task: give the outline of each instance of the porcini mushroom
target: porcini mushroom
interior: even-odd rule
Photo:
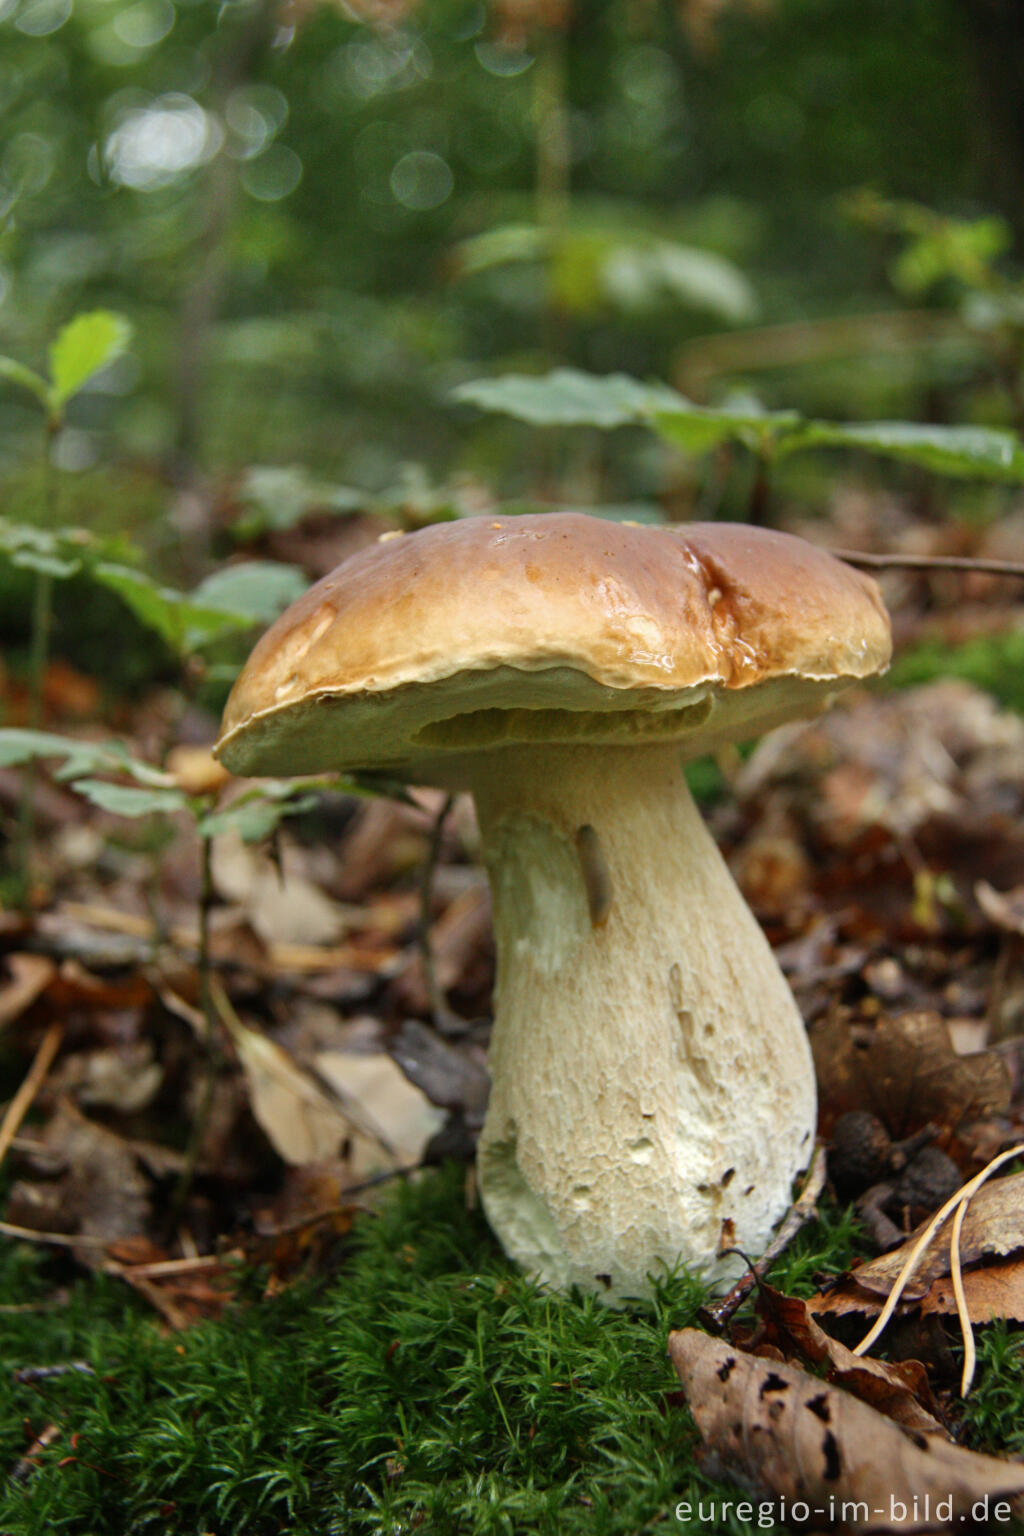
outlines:
[[[493,895],[498,973],[490,1062],[493,1087],[478,1160],[483,1206],[506,1251],[550,1287],[582,1286],[616,1302],[647,1290],[650,1272],[681,1262],[712,1282],[725,1274],[719,1249],[732,1243],[757,1255],[790,1202],[792,1181],[811,1156],[815,1124],[814,1078],[803,1022],[779,967],[694,805],[681,772],[684,759],[827,705],[840,687],[884,669],[890,654],[889,623],[875,583],[817,548],[784,534],[728,524],[640,527],[570,513],[462,520],[380,540],[315,585],[258,642],[229,699],[217,752],[232,772],[279,775],[374,767],[409,780],[471,790]]]

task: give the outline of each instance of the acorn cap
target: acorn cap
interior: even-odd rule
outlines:
[[[840,687],[884,670],[892,652],[888,618],[875,582],[820,549],[790,535],[736,524],[632,525],[571,513],[464,519],[405,534],[386,534],[321,580],[283,614],[256,645],[229,698],[216,753],[232,772],[272,776],[377,767],[413,779],[459,782],[479,751],[528,742],[621,744],[676,740],[685,757],[824,707]]]

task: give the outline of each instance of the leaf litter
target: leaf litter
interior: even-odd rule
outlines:
[[[435,971],[446,1012],[433,1012],[420,951],[417,880],[441,801],[424,792],[416,805],[320,790],[278,834],[273,856],[220,831],[210,921],[210,959],[219,999],[211,1025],[203,1006],[197,921],[199,845],[194,823],[172,812],[159,836],[116,815],[116,797],[87,808],[62,782],[37,775],[41,910],[0,920],[0,1019],[9,1047],[30,1058],[56,1019],[66,1025],[62,1046],[11,1149],[10,1225],[34,1229],[87,1265],[106,1265],[145,1295],[172,1328],[229,1303],[245,1263],[264,1263],[271,1291],[308,1267],[334,1263],[353,1215],[379,1185],[446,1147],[470,1158],[487,1099],[486,1049],[493,963],[486,887],[472,864],[472,809],[459,802],[442,836],[429,913]],[[964,1178],[1021,1135],[1020,867],[1024,867],[1024,723],[965,682],[943,682],[895,695],[864,694],[822,720],[773,733],[738,770],[726,763],[731,790],[710,812],[713,828],[778,952],[812,1030],[826,1135],[848,1111],[873,1113],[892,1147],[941,1152]],[[775,1363],[692,1331],[672,1347],[703,1434],[746,1477],[769,1482],[777,1496],[867,1497],[873,1478],[914,1497],[1018,1496],[1021,1470],[942,1444],[956,1404],[932,1389],[926,1364],[856,1357],[821,1325],[876,1313],[899,1266],[900,1249],[867,1262],[805,1304],[762,1287],[754,1326]],[[960,1230],[965,1310],[973,1322],[1020,1317],[1024,1250],[1015,1174],[979,1189]],[[239,793],[208,758],[211,723],[189,707],[176,740],[166,710],[146,699],[118,725],[137,756],[162,757],[174,793],[203,796],[219,815]],[[928,1256],[899,1310],[944,1319],[956,1311],[947,1241]],[[168,1197],[182,1173],[188,1125],[212,1069],[213,1093],[188,1196],[172,1232],[165,1225]],[[47,696],[51,719],[77,733],[97,697],[56,671]],[[896,1192],[884,1207],[897,1242],[910,1230],[912,1205]],[[17,805],[19,771],[0,768],[0,803]],[[793,1355],[830,1374],[827,1385],[787,1362]],[[374,535],[356,520],[345,536],[358,542]],[[888,1165],[870,1192],[906,1170]],[[803,1413],[772,1407],[789,1392]],[[315,525],[280,537],[318,538]],[[922,579],[894,575],[896,592]],[[723,1380],[724,1350],[739,1363]]]

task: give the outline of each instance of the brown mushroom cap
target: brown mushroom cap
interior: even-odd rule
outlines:
[[[640,527],[572,513],[468,519],[432,526],[409,535],[386,535],[317,583],[270,628],[254,649],[229,698],[217,753],[233,772],[284,775],[350,768],[388,768],[412,778],[458,780],[463,760],[478,751],[516,742],[619,743],[677,739],[686,756],[825,706],[839,686],[884,670],[891,653],[890,625],[875,582],[795,536],[734,524]]]

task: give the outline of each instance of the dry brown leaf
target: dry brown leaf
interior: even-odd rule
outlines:
[[[1003,1520],[1024,1503],[1024,1466],[978,1454],[897,1425],[865,1403],[786,1363],[763,1360],[691,1328],[670,1334],[668,1348],[714,1468],[763,1489],[779,1522],[836,1530],[921,1532],[941,1530],[986,1514]]]
[[[828,1127],[844,1112],[868,1108],[878,1115],[894,1138],[902,1138],[930,1123],[945,1129],[955,1129],[962,1121],[1004,1112],[1010,1104],[1010,1078],[1004,1061],[992,1051],[963,1056],[956,1053],[945,1022],[938,1013],[924,1010],[893,1017],[882,1016],[872,1025],[829,1018],[812,1028],[810,1036],[818,1082],[822,1122]]]
[[[54,976],[56,968],[51,960],[43,956],[15,953],[6,957],[5,965],[10,978],[0,985],[0,1030],[17,1019],[41,996]]]
[[[231,775],[213,756],[212,751],[207,747],[185,744],[180,744],[170,749],[165,762],[165,769],[173,778],[176,786],[188,795],[203,795],[216,793],[231,781]]]
[[[978,881],[975,886],[975,896],[983,912],[995,926],[1017,936],[1024,936],[1024,884],[1006,893],[999,892],[986,881]]]
[[[48,1161],[62,1170],[58,1179],[41,1183],[19,1182],[13,1186],[8,1211],[35,1229],[76,1233],[105,1242],[133,1238],[146,1230],[150,1215],[150,1182],[142,1173],[130,1144],[108,1129],[84,1117],[65,1098],[42,1132],[41,1146]],[[83,1263],[98,1263],[96,1246],[71,1244]]]
[[[387,1054],[328,1050],[317,1053],[315,1060],[316,1069],[338,1096],[343,1106],[357,1105],[361,1125],[370,1131],[377,1142],[394,1153],[403,1167],[419,1163],[429,1142],[445,1122],[445,1113],[430,1103],[425,1094],[406,1077],[398,1063]]]
[[[758,1309],[773,1324],[778,1343],[787,1357],[791,1357],[793,1343],[805,1358],[817,1365],[828,1363],[828,1381],[847,1390],[905,1428],[929,1434],[945,1434],[923,1364],[915,1360],[893,1363],[856,1355],[843,1344],[829,1336],[814,1319],[806,1301],[783,1294],[763,1283],[759,1291]]]
[[[214,838],[212,859],[214,882],[219,895],[242,906],[253,929],[265,943],[279,945],[328,946],[337,943],[349,925],[349,914],[287,861],[279,869],[266,852],[245,844],[238,834],[233,831]]]
[[[988,1255],[1004,1257],[1024,1248],[1024,1172],[989,1181],[972,1196],[963,1224],[960,1243],[961,1263],[969,1265]],[[898,1248],[879,1256],[858,1268],[854,1275],[860,1288],[887,1296],[925,1225],[926,1221]],[[935,1278],[949,1274],[949,1256],[951,1217],[938,1230],[915,1269],[911,1284],[919,1300]]]
[[[273,1041],[246,1026],[234,1015],[221,1010],[244,1072],[254,1117],[284,1161],[295,1165],[322,1161],[335,1156],[352,1129],[350,1121],[309,1075],[305,1072]]]
[[[963,1272],[963,1282],[968,1315],[973,1324],[982,1324],[1001,1319],[1024,1322],[1024,1260],[1017,1257]],[[952,1281],[949,1277],[942,1277],[935,1280],[920,1306],[921,1315],[953,1315],[957,1311]]]
[[[972,1321],[983,1322],[996,1315],[1017,1316],[1017,1312],[996,1313],[986,1310],[986,1300],[995,1298],[1000,1283],[1006,1286],[1006,1299],[1013,1308],[1022,1305],[1013,1287],[1021,1282],[1009,1278],[980,1285],[972,1276],[989,1272],[966,1269],[984,1258],[1004,1258],[1024,1251],[1024,1172],[989,1182],[974,1194],[966,1211],[960,1236],[960,1249],[969,1302],[974,1287],[975,1303],[968,1306]],[[858,1267],[826,1293],[809,1299],[808,1308],[816,1316],[878,1313],[927,1222],[922,1224],[902,1245]],[[920,1305],[922,1312],[956,1310],[943,1304],[943,1298],[952,1296],[952,1286],[945,1283],[950,1271],[950,1218],[938,1229],[911,1277],[904,1294],[905,1303]]]

